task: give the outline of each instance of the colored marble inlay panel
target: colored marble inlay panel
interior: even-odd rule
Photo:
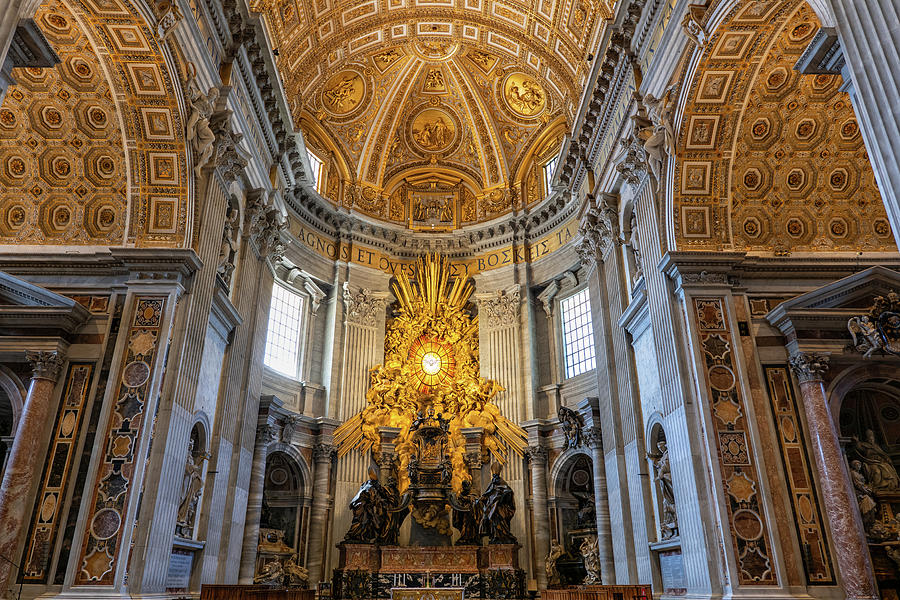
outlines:
[[[75,577],[74,585],[112,585],[117,561],[120,555],[121,535],[133,486],[132,482],[136,461],[141,459],[138,447],[145,422],[145,409],[151,383],[151,375],[159,353],[162,318],[166,300],[161,297],[137,297],[132,321],[129,327],[124,353],[118,373],[118,385],[114,402],[107,424],[102,460],[92,493],[93,498]]]
[[[67,374],[64,394],[54,428],[54,434],[44,471],[41,489],[37,498],[25,552],[24,567],[21,578],[25,583],[47,583],[48,567],[59,526],[61,505],[70,473],[88,395],[93,367],[93,363],[71,363]]]
[[[805,447],[796,401],[787,366],[766,366],[765,371],[767,385],[785,471],[787,476],[795,525],[804,557],[804,567],[808,585],[835,585],[835,578],[829,548],[822,525],[822,516]]]
[[[694,298],[695,319],[699,332],[704,362],[705,382],[711,403],[714,430],[732,539],[738,564],[738,580],[741,585],[771,585],[777,583],[772,560],[768,532],[759,497],[760,486],[757,472],[753,465],[754,455],[751,439],[747,431],[746,407],[738,382],[734,357],[734,342],[723,298]]]

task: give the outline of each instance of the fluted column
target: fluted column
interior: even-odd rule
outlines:
[[[539,589],[546,589],[547,585],[546,571],[543,567],[543,561],[549,553],[550,543],[550,531],[549,514],[547,500],[548,495],[547,486],[547,468],[548,454],[546,449],[540,446],[530,446],[527,452],[530,465],[533,509],[534,518],[535,568],[535,575]]]
[[[40,467],[46,453],[44,446],[54,388],[64,362],[63,356],[58,352],[35,352],[27,351],[26,357],[32,368],[32,377],[0,488],[0,560],[0,593],[5,592],[13,572],[12,565],[19,541],[24,534],[25,523],[29,507],[30,493],[36,480],[40,475]]]
[[[839,443],[837,429],[827,403],[823,380],[829,361],[828,357],[816,354],[797,352],[790,359],[791,366],[799,381],[802,401],[805,410],[810,442],[817,466],[826,516],[830,522],[836,556],[843,586],[848,600],[879,598],[869,552],[853,486],[850,479],[845,460]]]
[[[900,234],[900,153],[896,141],[900,135],[900,51],[896,42],[900,37],[900,7],[895,0],[829,0],[832,6],[844,56],[852,79],[851,95],[865,143],[896,239]]]
[[[607,489],[605,465],[603,450],[602,433],[599,427],[591,427],[585,430],[584,438],[591,450],[597,531],[602,584],[613,584],[615,570],[610,518],[608,504],[602,501],[605,496],[602,492]]]
[[[332,503],[330,492],[331,469],[336,453],[335,447],[328,444],[318,444],[313,448],[314,468],[314,477],[307,559],[307,566],[310,584],[315,585],[322,580],[324,573],[324,549],[326,530],[326,522]]]
[[[263,501],[266,465],[269,444],[275,440],[276,436],[275,428],[268,424],[262,424],[258,429],[254,450],[247,504],[247,513],[245,523],[239,575],[239,583],[244,584],[252,583],[255,574],[255,570],[261,513]]]

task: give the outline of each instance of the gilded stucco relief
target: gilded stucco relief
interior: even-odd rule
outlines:
[[[261,12],[279,53],[278,62],[292,106],[294,119],[325,163],[325,181],[318,191],[335,203],[376,218],[410,226],[412,214],[429,210],[409,200],[430,191],[454,198],[453,226],[487,220],[544,199],[547,191],[535,168],[536,160],[548,161],[554,153],[546,148],[547,131],[557,143],[571,119],[587,73],[587,49],[597,43],[611,11],[607,2],[578,0],[497,2],[490,0],[454,5],[423,0],[392,0],[386,4],[342,2],[301,5],[291,0],[251,2],[251,8]],[[420,178],[427,171],[435,176],[428,182]]]
[[[834,75],[804,75],[793,69],[820,26],[813,10],[803,1],[740,3],[707,43],[692,82],[678,140],[678,159],[674,173],[677,241],[681,249],[729,249],[749,251],[773,251],[777,254],[816,251],[892,251],[896,248],[848,94],[840,90],[842,79]]]
[[[178,246],[185,244],[190,213],[183,133],[174,83],[154,34],[131,4],[115,0],[99,3],[83,0],[67,3],[57,0],[47,0],[39,9],[34,19],[62,62],[53,68],[13,70],[14,81],[0,109],[0,243],[101,245]]]

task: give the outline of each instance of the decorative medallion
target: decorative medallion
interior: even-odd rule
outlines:
[[[503,84],[503,96],[510,110],[520,117],[529,118],[537,116],[543,112],[547,104],[547,94],[537,80],[524,73],[516,72],[507,76]]]
[[[134,361],[126,366],[123,373],[123,384],[130,388],[135,388],[144,384],[150,376],[150,367],[145,361]]]
[[[344,70],[331,77],[326,84],[322,96],[322,102],[325,109],[332,114],[339,116],[346,116],[359,108],[365,96],[366,86],[363,76],[354,70]]]
[[[429,108],[418,113],[412,122],[410,136],[415,145],[422,151],[433,153],[446,151],[456,140],[458,130],[455,119],[445,109]]]
[[[108,539],[117,533],[121,524],[121,516],[117,511],[111,508],[106,508],[98,511],[94,516],[91,523],[91,532],[97,539],[102,540]]]

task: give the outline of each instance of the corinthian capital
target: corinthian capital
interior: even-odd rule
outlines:
[[[343,288],[343,299],[345,307],[345,312],[347,321],[354,323],[366,325],[371,325],[379,312],[383,312],[386,305],[386,299],[377,297],[368,289],[362,288],[355,293],[351,292],[349,283],[344,281]]]
[[[790,357],[790,364],[792,369],[797,376],[801,383],[823,380],[825,374],[829,367],[829,357],[818,353],[812,353],[798,352]]]
[[[584,439],[588,446],[593,450],[597,450],[602,451],[603,447],[602,432],[600,427],[593,426],[584,430]]]
[[[579,228],[583,240],[578,249],[583,264],[589,264],[593,261],[602,260],[609,250],[620,241],[619,235],[620,231],[617,212],[614,203],[614,197],[604,195],[599,202],[588,210],[582,219]]]
[[[530,446],[526,453],[528,460],[534,464],[545,465],[548,459],[548,452],[543,446]]]
[[[495,295],[479,298],[479,313],[486,327],[494,328],[512,325],[518,323],[520,306],[520,288],[517,284],[512,290],[499,290]]]
[[[315,462],[331,462],[336,456],[336,447],[330,444],[318,443],[313,448],[313,458]]]
[[[30,363],[33,378],[46,379],[52,381],[57,381],[64,363],[64,357],[58,351],[26,351],[26,360]]]

